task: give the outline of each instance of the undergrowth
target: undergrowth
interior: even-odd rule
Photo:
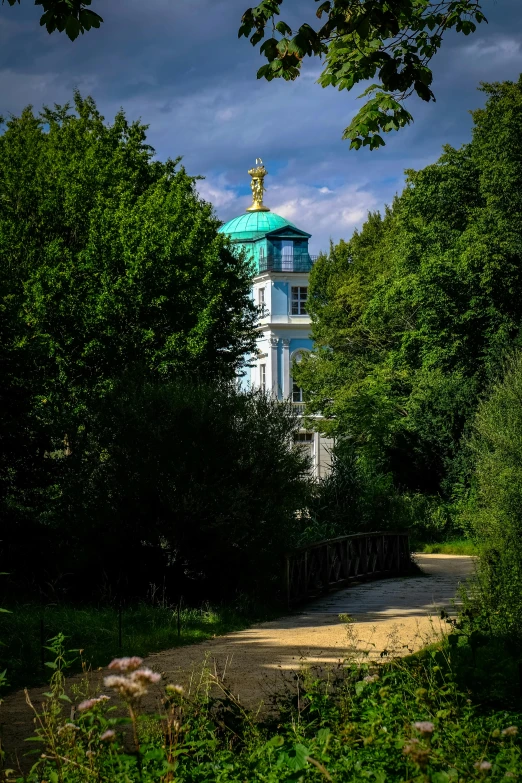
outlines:
[[[247,603],[243,605],[194,608],[183,608],[178,612],[178,606],[158,605],[143,603],[121,609],[110,606],[89,606],[81,607],[59,604],[33,604],[10,605],[11,612],[0,614],[0,671],[7,670],[8,683],[11,688],[32,686],[45,682],[47,669],[43,664],[44,647],[48,640],[61,632],[65,635],[71,648],[82,649],[82,659],[94,668],[105,665],[114,656],[135,654],[141,656],[180,645],[190,644],[246,627],[258,620],[269,619],[277,613],[271,606],[257,606]]]
[[[112,675],[105,679],[104,695],[93,695],[88,678],[70,694],[64,692],[63,665],[67,657],[61,635],[52,640],[51,648],[55,656],[52,680],[44,708],[33,707],[36,731],[32,738],[34,765],[25,775],[13,767],[5,772],[5,780],[20,783],[84,783],[91,780],[103,783],[194,783],[210,781],[225,783],[299,781],[351,781],[433,783],[517,779],[522,773],[520,705],[498,704],[485,706],[481,691],[472,677],[467,685],[462,677],[462,662],[467,659],[469,667],[484,667],[476,653],[487,645],[475,643],[482,620],[469,614],[453,624],[449,640],[410,658],[383,662],[345,663],[319,675],[304,669],[295,678],[292,692],[278,698],[276,712],[264,723],[246,711],[218,677],[205,667],[186,690],[143,666],[139,658],[117,659],[111,663]],[[143,698],[149,704],[154,688],[158,696],[156,712],[143,710]]]

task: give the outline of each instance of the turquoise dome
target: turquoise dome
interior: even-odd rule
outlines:
[[[226,234],[233,240],[240,241],[255,240],[274,230],[286,227],[296,228],[290,221],[274,213],[270,212],[257,211],[255,212],[248,212],[229,221],[217,230]]]

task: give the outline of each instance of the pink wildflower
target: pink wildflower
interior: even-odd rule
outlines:
[[[153,684],[158,683],[161,679],[161,674],[153,672],[150,668],[145,667],[137,670],[133,672],[130,676],[131,680],[142,684],[149,683]]]
[[[114,730],[108,729],[110,730],[106,730],[100,737],[100,741],[112,741],[114,740],[116,735]]]
[[[483,760],[484,761],[474,763],[474,767],[480,771],[482,771],[486,772],[491,770],[492,769],[492,765],[489,761]]]
[[[115,675],[104,678],[104,685],[114,690],[123,698],[128,701],[132,701],[138,699],[147,694],[147,689],[140,683],[122,675]]]
[[[143,662],[143,659],[137,656],[130,657],[126,657],[113,659],[107,668],[124,673],[131,672],[139,668]]]
[[[518,733],[518,728],[515,726],[511,726],[506,728],[501,732],[503,736],[512,737],[517,735]]]
[[[413,724],[414,728],[423,736],[427,736],[431,735],[434,731],[435,727],[433,723],[429,721],[418,721]]]
[[[166,690],[168,694],[172,695],[176,694],[181,696],[184,692],[184,690],[183,686],[175,684],[169,684],[166,686]]]
[[[98,704],[102,703],[104,701],[109,700],[110,696],[102,695],[98,697],[85,700],[80,703],[77,708],[77,711],[80,712],[86,711],[91,709]]]

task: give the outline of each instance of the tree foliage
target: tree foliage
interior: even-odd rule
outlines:
[[[158,162],[146,140],[146,126],[128,122],[122,111],[107,125],[91,99],[75,95],[75,112],[68,106],[47,107],[38,117],[29,109],[9,121],[0,139],[0,504],[3,546],[12,556],[29,558],[29,550],[43,568],[43,551],[53,557],[51,543],[63,552],[61,563],[96,563],[108,573],[110,558],[99,555],[100,539],[122,564],[126,550],[134,553],[130,561],[144,560],[144,543],[157,554],[160,539],[170,551],[180,544],[185,524],[216,552],[242,545],[232,528],[239,518],[250,525],[248,536],[253,543],[269,509],[283,530],[283,517],[292,525],[295,493],[304,466],[285,448],[293,426],[266,407],[226,390],[241,370],[244,355],[254,351],[257,310],[250,297],[251,267],[231,250],[211,207],[198,197],[194,181],[176,161]],[[209,468],[208,487],[203,468],[206,459],[221,459],[219,481],[216,467]],[[286,500],[278,491],[279,469],[287,471]],[[263,435],[253,422],[253,408],[266,418]],[[279,512],[265,490],[270,474]],[[261,452],[274,456],[263,475]],[[246,421],[251,430],[252,454],[246,448]],[[228,458],[217,457],[218,439]],[[216,403],[212,405],[209,385],[216,387]],[[274,452],[279,437],[281,458]],[[255,496],[259,514],[252,516]],[[196,477],[198,461],[204,473]]]
[[[414,93],[425,101],[436,100],[431,87],[433,76],[430,64],[442,45],[445,34],[451,30],[467,35],[475,31],[478,24],[486,20],[479,0],[337,0],[317,0],[316,17],[322,22],[317,30],[307,22],[294,29],[284,21],[275,21],[281,12],[282,0],[263,0],[258,6],[246,9],[238,35],[248,37],[255,47],[262,41],[260,52],[268,62],[258,70],[258,78],[294,80],[300,75],[304,57],[319,57],[326,62],[318,82],[323,87],[332,86],[340,90],[350,90],[361,82],[379,79],[366,88],[360,97],[370,97],[345,129],[342,138],[350,139],[352,148],[367,146],[373,149],[385,144],[380,134],[399,129],[412,121],[412,116],[404,106],[405,99]],[[267,27],[271,27],[272,37],[264,39]]]
[[[498,375],[504,353],[519,343],[522,318],[522,230],[520,224],[522,81],[483,86],[488,96],[486,107],[474,113],[473,140],[458,150],[446,147],[439,161],[418,172],[409,171],[406,189],[383,216],[373,213],[349,242],[341,242],[317,262],[311,276],[309,303],[316,346],[314,353],[295,369],[295,376],[305,389],[310,411],[326,413],[325,430],[349,439],[362,454],[370,455],[392,475],[394,486],[408,492],[441,495],[448,501],[466,490],[471,460],[465,442],[480,398]]]
[[[89,8],[93,0],[35,0],[35,4],[43,7],[43,13],[40,19],[40,25],[46,27],[49,34],[55,31],[65,32],[70,39],[74,40],[81,34],[93,28],[99,28],[103,20],[101,16]],[[7,0],[10,6],[20,3],[20,0]]]

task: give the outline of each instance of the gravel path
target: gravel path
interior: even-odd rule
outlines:
[[[360,655],[363,650],[372,657],[379,657],[383,651],[396,655],[407,654],[436,639],[448,626],[438,620],[440,607],[450,611],[459,587],[473,572],[475,559],[465,556],[441,555],[417,555],[415,559],[425,575],[376,581],[351,586],[309,604],[297,613],[197,644],[168,650],[148,656],[145,664],[164,674],[166,681],[188,685],[191,673],[200,671],[204,661],[221,676],[226,672],[226,684],[247,708],[257,708],[261,702],[266,703],[301,664],[322,666],[342,662],[349,654]],[[21,691],[8,696],[0,707],[0,734],[5,748],[22,747],[22,740],[31,734],[31,717]],[[30,694],[34,704],[39,704],[45,688],[34,688]],[[70,683],[78,682],[79,677],[71,677]],[[100,679],[105,673],[95,675]]]

